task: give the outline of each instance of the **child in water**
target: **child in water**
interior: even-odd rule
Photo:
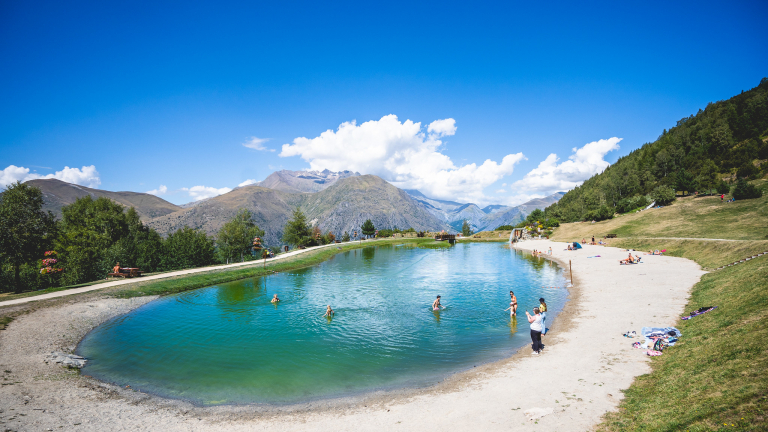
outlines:
[[[327,309],[325,314],[323,315],[326,317],[330,317],[334,315],[335,313],[329,304],[328,306],[327,304]]]
[[[271,299],[271,302],[274,303],[280,302],[280,298],[279,300],[277,293],[276,295],[275,293],[273,299]]]

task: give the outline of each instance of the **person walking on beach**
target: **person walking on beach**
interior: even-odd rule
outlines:
[[[511,310],[511,314],[512,316],[516,316],[517,302],[516,296],[514,295],[513,291],[510,290],[511,303],[510,304]]]
[[[526,315],[528,320],[530,324],[530,331],[532,342],[533,355],[539,355],[542,349],[541,338],[542,328],[542,318],[540,314],[540,310],[537,306],[533,309],[534,315],[531,315],[526,309]]]
[[[547,313],[546,315],[547,310],[547,306],[544,298],[539,298],[540,304],[539,308],[542,318],[542,335],[545,335],[547,332],[546,321]]]
[[[433,311],[437,311],[441,309],[442,308],[441,303],[441,296],[439,295],[437,295],[436,299],[433,303],[432,305]]]

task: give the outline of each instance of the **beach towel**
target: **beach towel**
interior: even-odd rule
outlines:
[[[692,312],[691,312],[689,316],[682,317],[683,320],[688,320],[692,318],[713,310],[717,308],[717,306],[713,306],[709,307],[704,307]]]
[[[649,350],[645,353],[649,356],[661,356],[662,354],[662,352],[653,350]]]
[[[590,256],[587,258],[591,258],[602,257],[600,255],[595,255],[597,256]]]
[[[677,329],[673,327],[666,327],[662,328],[654,327],[642,327],[640,334],[647,338],[654,336],[659,337],[664,337],[673,336],[679,339],[682,335],[681,332]],[[672,332],[672,334],[669,333]]]

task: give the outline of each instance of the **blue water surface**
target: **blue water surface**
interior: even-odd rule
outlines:
[[[90,360],[82,373],[110,382],[171,398],[185,399],[203,405],[255,403],[287,404],[372,391],[430,385],[453,373],[509,356],[523,345],[530,344],[529,327],[524,311],[538,305],[538,297],[545,297],[550,308],[549,321],[563,307],[567,294],[561,269],[549,261],[524,254],[497,243],[467,243],[443,250],[423,249],[408,244],[370,247],[341,253],[320,265],[292,272],[242,280],[164,297],[97,327],[82,340],[77,352]],[[510,318],[508,311],[510,288],[518,296],[520,318]],[[445,310],[433,312],[430,305],[439,293]],[[322,317],[328,304],[337,312],[332,319]],[[275,293],[283,300],[276,306],[269,301]]]

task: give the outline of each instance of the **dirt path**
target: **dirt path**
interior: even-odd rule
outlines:
[[[260,265],[264,265],[264,260],[257,260],[223,265],[181,270],[143,277],[139,279],[128,279],[109,281],[102,283],[81,288],[76,288],[6,301],[0,301],[0,307],[28,303],[28,302],[55,298],[98,290],[100,289],[134,283],[140,281],[142,282],[161,279],[178,276],[240,267]],[[266,260],[267,263],[286,259],[301,254],[321,249],[339,245],[331,243],[331,244],[293,251],[275,256]]]

